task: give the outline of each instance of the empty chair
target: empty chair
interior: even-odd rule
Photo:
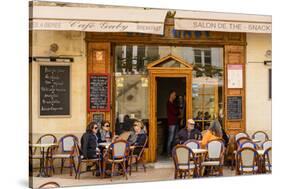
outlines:
[[[270,140],[266,140],[268,141],[263,142],[261,146],[263,150],[267,150],[268,148],[272,147],[272,141]]]
[[[272,147],[270,147],[266,150],[265,151],[263,156],[264,162],[265,172],[271,173],[272,165]]]
[[[44,184],[43,183],[40,187],[39,185],[39,189],[55,188],[59,188],[61,186],[56,182],[48,182]]]
[[[103,159],[103,173],[105,173],[106,164],[110,163],[112,168],[111,173],[111,181],[115,170],[115,166],[119,164],[122,168],[123,172],[123,176],[127,178],[127,170],[126,161],[128,161],[129,151],[129,145],[127,141],[123,140],[119,140],[110,144],[109,146],[105,152]]]
[[[248,174],[254,174],[258,173],[258,167],[259,157],[257,151],[253,148],[245,147],[238,150],[236,156],[236,173],[237,175]]]
[[[258,140],[261,142],[257,142],[257,144],[260,148],[262,144],[262,143],[266,141],[267,140],[269,140],[269,138],[267,134],[268,133],[266,133],[262,131],[258,131],[256,132],[252,135],[252,139]]]
[[[175,167],[175,171],[174,178],[177,179],[178,177],[178,176],[182,178],[186,178],[186,173],[188,173],[188,179],[191,175],[192,170],[194,174],[195,171],[197,171],[197,165],[192,161],[192,157],[194,157],[194,153],[193,153],[192,149],[184,145],[178,145],[173,148],[172,154]]]
[[[193,139],[189,139],[191,140],[187,140],[184,144],[185,145],[191,149],[199,149],[200,147],[200,145],[198,141]]]
[[[40,168],[43,168],[45,163],[46,162],[42,162],[43,160],[43,155],[42,157],[43,152],[42,149],[38,148],[33,148],[35,149],[30,148],[30,162],[32,165],[32,160],[35,159],[40,160]],[[55,143],[57,142],[57,138],[52,134],[44,134],[37,140],[36,144],[50,144]],[[45,148],[44,151],[45,157],[47,157],[46,160],[52,156],[52,148]]]
[[[206,146],[208,151],[204,162],[202,162],[200,171],[201,175],[203,175],[204,169],[205,167],[209,167],[211,169],[210,171],[211,175],[214,175],[214,169],[218,168],[217,169],[218,171],[218,175],[222,176],[223,174],[223,169],[224,151],[224,143],[221,141],[223,140],[212,140],[208,142]]]
[[[75,169],[75,167],[72,154],[75,143],[76,141],[78,144],[78,138],[75,136],[71,134],[68,134],[62,137],[61,138],[58,143],[58,146],[54,152],[51,162],[51,166],[53,166],[53,160],[58,159],[62,160],[61,161],[61,174],[62,174],[65,162],[66,161],[68,160],[68,167],[66,167],[70,169],[70,176],[72,176],[72,169]]]
[[[249,135],[247,133],[241,132],[237,134],[236,133],[235,138],[236,143],[241,137],[245,137],[249,138]]]

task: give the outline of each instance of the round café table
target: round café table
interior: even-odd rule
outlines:
[[[46,153],[45,153],[48,148],[58,146],[58,144],[56,143],[39,143],[35,144],[29,144],[30,147],[35,148],[39,148],[41,153],[42,153],[42,161],[40,158],[40,166],[39,175],[38,173],[37,177],[49,177],[49,176],[44,165],[45,161],[45,159]]]

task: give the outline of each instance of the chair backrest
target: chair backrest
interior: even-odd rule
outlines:
[[[61,138],[59,141],[59,145],[61,149],[62,152],[71,152],[73,149],[74,143],[79,141],[78,140],[78,139],[75,135],[69,134],[67,135],[66,135],[62,137]]]
[[[48,182],[38,187],[41,189],[46,188],[46,189],[49,188],[58,188],[61,186],[56,182]]]
[[[241,137],[236,141],[238,149],[242,143],[249,141],[250,141],[252,140],[248,137]]]
[[[42,135],[38,140],[37,143],[45,144],[56,143],[57,142],[57,138],[52,134],[44,134],[46,135]]]
[[[186,140],[188,141],[184,142],[184,146],[185,145],[191,149],[199,149],[200,147],[200,145],[198,141],[197,140],[189,139],[191,140]]]
[[[263,150],[267,150],[268,148],[272,147],[272,141],[270,140],[266,140],[268,141],[263,142],[261,146]]]
[[[144,144],[145,145],[143,145],[141,150],[138,156],[138,159],[141,158],[142,155],[146,146],[148,141],[148,137],[147,136]]]
[[[241,143],[239,147],[239,148],[243,148],[247,147],[257,149],[257,146],[254,142],[250,141],[246,141],[242,143]]]
[[[109,149],[111,149],[113,159],[125,158],[128,154],[129,149],[129,145],[127,141],[123,140],[120,140],[116,141],[110,144]]]
[[[255,132],[252,136],[252,139],[260,140],[261,141],[257,143],[260,147],[264,141],[269,140],[269,138],[267,134],[268,133],[266,133],[263,131],[259,131]]]
[[[224,148],[224,143],[220,140],[212,140],[208,142],[206,146],[208,151],[208,158],[211,159],[217,159],[221,158],[222,154],[223,156]]]
[[[176,167],[178,167],[180,165],[190,165],[191,157],[194,157],[194,154],[192,150],[188,147],[184,145],[176,145],[173,149],[172,153],[174,162]]]
[[[235,138],[236,143],[241,137],[245,137],[249,138],[249,135],[247,133],[241,132],[237,134],[236,133]]]
[[[237,160],[238,164],[242,169],[243,172],[243,168],[252,168],[252,170],[254,170],[254,166],[256,166],[258,161],[258,154],[256,150],[253,148],[246,147],[239,149],[237,152]]]
[[[268,169],[270,171],[271,171],[272,163],[272,147],[270,147],[266,150],[265,151],[263,157],[264,155],[264,159],[266,163],[265,167],[266,165]]]

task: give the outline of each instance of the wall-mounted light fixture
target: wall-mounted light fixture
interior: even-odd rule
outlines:
[[[264,65],[272,66],[270,65],[272,65],[272,61],[271,60],[269,61],[264,61]]]

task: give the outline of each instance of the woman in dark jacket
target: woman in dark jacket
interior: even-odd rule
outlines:
[[[112,140],[112,132],[110,130],[110,122],[108,121],[103,121],[101,125],[101,129],[97,132],[98,142],[99,143],[105,142],[109,142],[109,140]]]
[[[132,143],[129,142],[130,145],[138,147],[142,147],[144,145],[147,138],[147,135],[145,130],[144,127],[143,123],[140,121],[135,121],[133,127],[134,125],[134,134],[136,138],[134,142]],[[134,153],[134,155],[138,155],[140,153],[141,149],[142,148],[135,148]]]
[[[87,127],[86,131],[83,135],[81,139],[81,150],[83,155],[85,159],[92,159],[97,157],[97,155],[98,139],[96,135],[98,130],[98,127],[96,123],[95,122],[91,122]]]

